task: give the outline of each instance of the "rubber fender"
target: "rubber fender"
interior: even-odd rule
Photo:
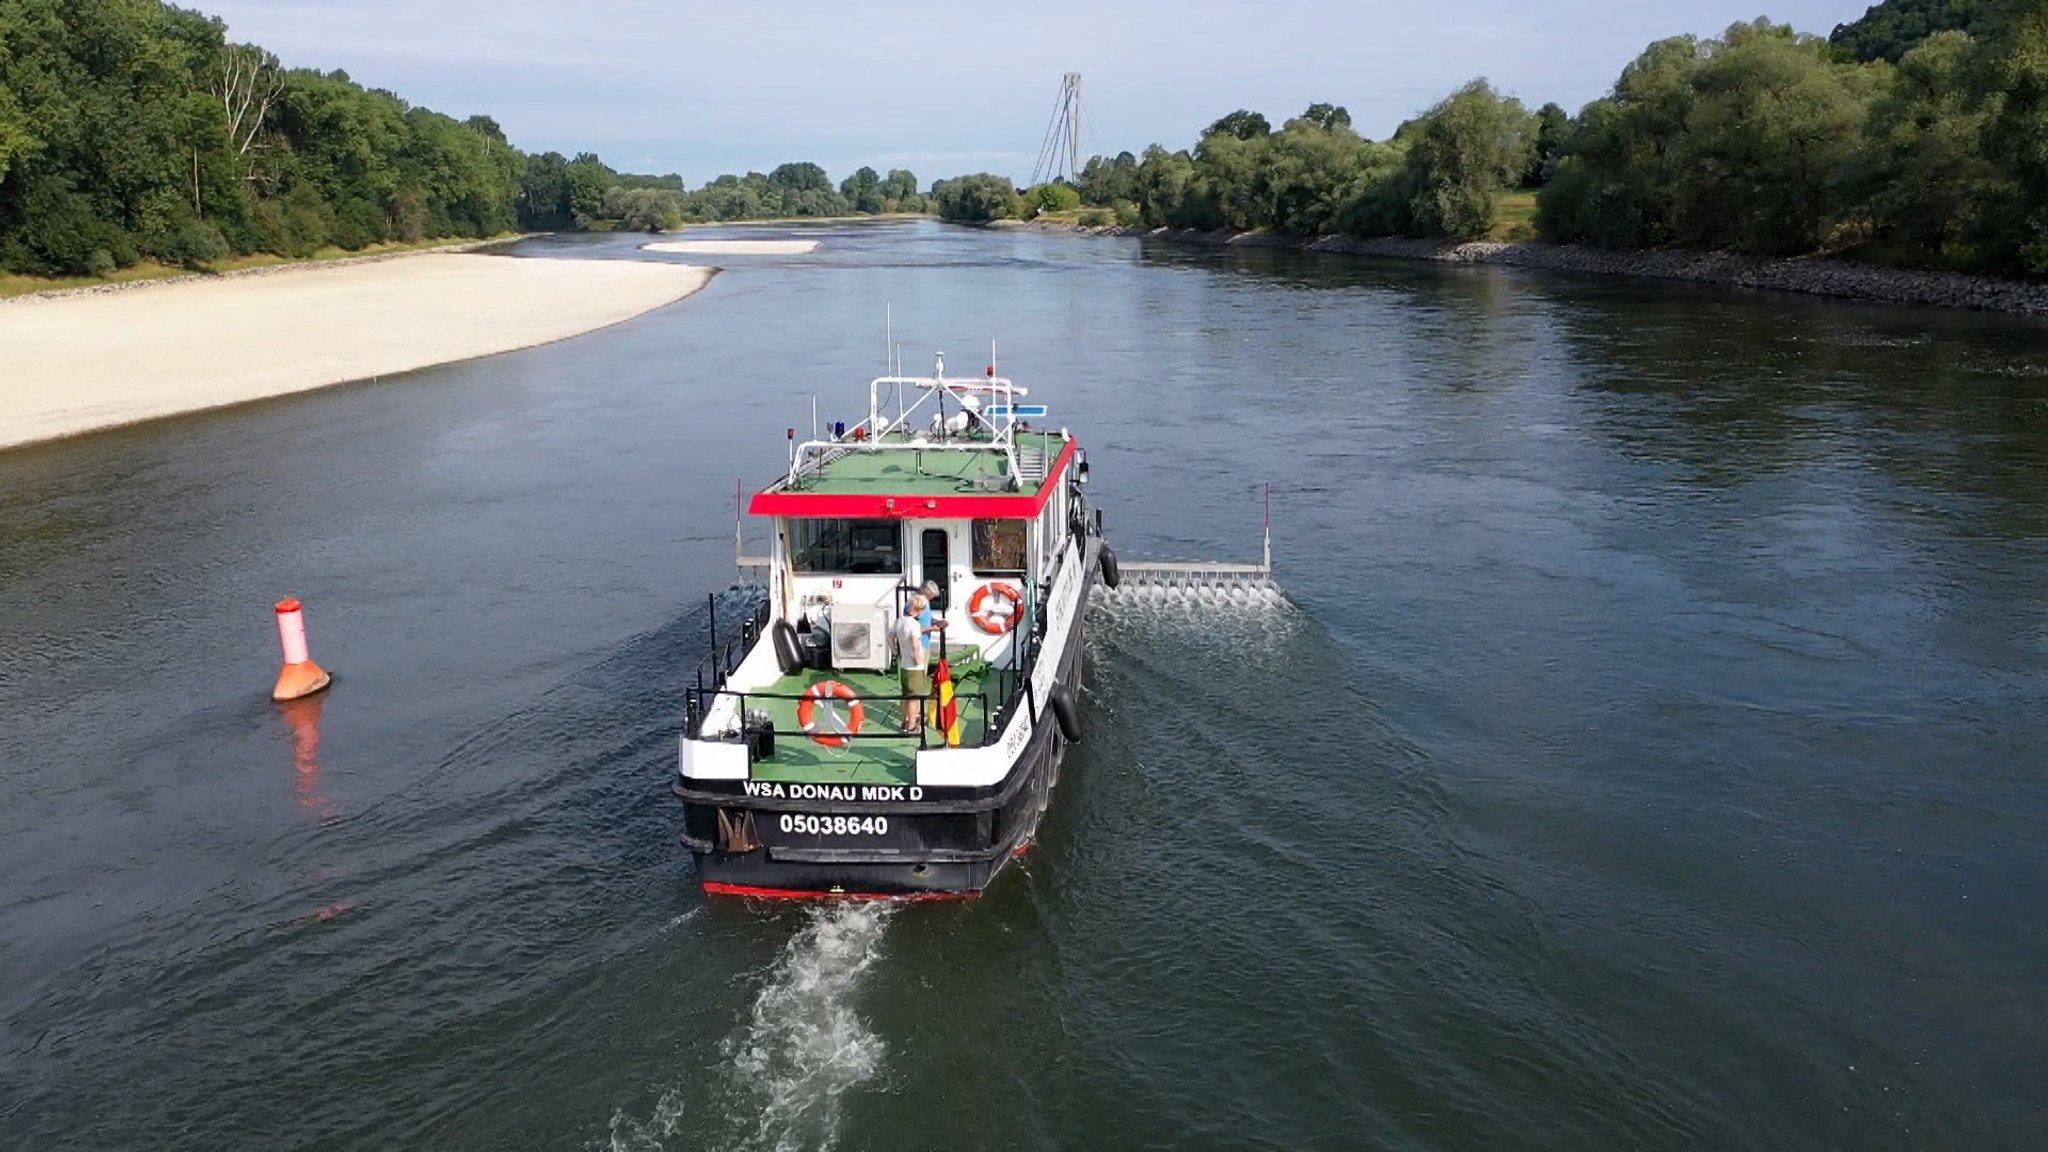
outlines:
[[[1120,572],[1117,560],[1112,550],[1106,544],[1101,547],[1099,557],[1099,565],[1103,584],[1110,589],[1116,589],[1120,583]]]
[[[1070,744],[1080,743],[1084,734],[1078,704],[1070,690],[1062,686],[1056,686],[1049,695],[1049,705],[1063,737]]]
[[[794,627],[786,620],[777,620],[772,628],[772,639],[779,667],[784,675],[792,674],[804,667],[804,660]]]

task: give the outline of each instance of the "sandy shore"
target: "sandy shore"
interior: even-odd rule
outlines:
[[[172,282],[146,290],[36,298],[0,303],[0,448],[328,386],[548,343],[618,323],[690,295],[708,281],[714,270],[672,263],[431,254],[336,267],[296,268],[260,276]]]
[[[813,239],[799,240],[685,240],[652,242],[640,246],[642,250],[666,253],[730,255],[736,254],[759,255],[804,254],[814,252],[819,246],[820,241]]]

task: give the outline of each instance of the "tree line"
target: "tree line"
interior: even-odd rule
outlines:
[[[1517,189],[1536,192],[1535,231],[1542,239],[1625,249],[1681,246],[1771,255],[1830,252],[1894,263],[2021,275],[2048,275],[2048,7],[2035,0],[1888,0],[1824,40],[1763,19],[1733,26],[1718,38],[1676,37],[1655,42],[1624,68],[1609,94],[1571,115],[1553,103],[1532,110],[1476,79],[1379,142],[1359,135],[1344,108],[1318,103],[1275,129],[1262,114],[1240,109],[1210,124],[1192,148],[1092,158],[1068,191],[1085,207],[1083,222],[1202,229],[1474,239],[1496,230],[1504,197]],[[1043,187],[1017,191],[1002,177],[983,174],[939,182],[935,206],[948,219],[988,220],[1057,210],[1056,194]]]
[[[488,115],[458,120],[353,82],[346,73],[287,68],[259,46],[229,42],[223,22],[155,0],[0,0],[0,270],[40,275],[104,274],[146,259],[197,266],[236,253],[270,252],[298,258],[330,246],[352,251],[375,243],[492,236],[517,229],[668,228],[687,221],[925,209],[914,174],[863,169],[836,187],[815,164],[787,164],[770,173],[726,176],[690,192],[680,178],[615,172],[596,155],[525,154]]]

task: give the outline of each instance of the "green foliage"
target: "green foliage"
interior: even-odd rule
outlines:
[[[1986,221],[1981,240],[1985,262],[1998,270],[2048,276],[2048,7],[2016,1],[1994,13],[1973,71],[1975,105],[1985,110],[1984,154],[1993,167],[1994,183],[1984,205]]]
[[[680,226],[683,219],[683,195],[680,191],[656,187],[629,188],[622,186],[615,186],[607,191],[603,205],[604,216],[624,229],[651,233],[672,230]]]
[[[1814,250],[1826,235],[1836,208],[1835,182],[1860,143],[1870,79],[1860,68],[1831,64],[1821,41],[1760,20],[1733,26],[1693,73],[1686,131],[1673,156],[1679,176],[1673,208],[1674,237],[1680,244],[1771,254],[1788,254]]]
[[[1348,115],[1327,105],[1315,105],[1302,117],[1288,121],[1281,131],[1269,137],[1262,161],[1253,179],[1254,225],[1296,235],[1316,235],[1336,231],[1338,214],[1348,187],[1362,167],[1369,145],[1350,128]]]
[[[875,213],[883,211],[885,200],[881,187],[881,178],[872,167],[862,167],[840,184],[839,192],[854,212]]]
[[[1325,103],[1314,103],[1298,119],[1325,130],[1352,127],[1352,121],[1346,108]]]
[[[1570,126],[1570,118],[1563,108],[1555,103],[1545,103],[1535,114],[1533,126],[1533,150],[1530,164],[1523,175],[1519,185],[1525,189],[1539,188],[1548,182],[1561,152],[1566,134]]]
[[[1115,224],[1121,227],[1135,227],[1143,222],[1143,214],[1138,204],[1128,199],[1118,199],[1110,206]]]
[[[933,186],[932,199],[942,219],[959,222],[978,223],[1020,217],[1024,209],[1023,201],[1008,177],[984,173],[940,181]]]
[[[1500,96],[1484,79],[1472,81],[1427,113],[1405,156],[1415,191],[1411,203],[1415,230],[1423,235],[1463,240],[1485,235],[1493,227],[1500,195],[1524,174],[1533,154],[1532,119],[1517,99]]]
[[[1849,58],[1866,62],[1880,59],[1897,62],[1928,37],[1944,31],[1961,31],[1976,35],[1981,34],[1996,0],[1883,0],[1853,22],[1835,27],[1829,43]]]
[[[1941,264],[1967,264],[1971,258],[1971,243],[1985,228],[1984,208],[1994,188],[1994,170],[1983,151],[1986,116],[1971,98],[1969,73],[1974,45],[1967,35],[1951,30],[1932,36],[1905,54],[1870,106],[1861,150],[1845,171],[1844,184],[1851,198],[1865,207],[1870,238],[1886,250],[1925,253]]]
[[[102,273],[147,258],[201,266],[238,250],[305,256],[330,245],[352,250],[380,242],[491,235],[516,228],[669,228],[689,215],[819,215],[846,211],[847,201],[814,164],[791,164],[687,206],[681,177],[617,173],[592,153],[523,155],[488,115],[458,121],[379,90],[366,90],[341,72],[288,71],[258,46],[228,44],[221,22],[154,0],[0,0],[0,269],[38,274]],[[924,206],[912,174],[898,170],[882,180],[863,170],[874,191],[863,210]]]
[[[1263,114],[1241,109],[1220,118],[1203,132],[1204,137],[1223,135],[1245,140],[1268,135],[1271,131],[1270,123]]]
[[[1091,205],[1109,205],[1118,200],[1132,200],[1137,196],[1139,160],[1127,150],[1108,160],[1101,156],[1092,157],[1083,168],[1077,181],[1083,203]]]
[[[1103,209],[1096,208],[1084,211],[1077,217],[1077,222],[1081,227],[1092,228],[1108,227],[1116,220],[1113,213]]]
[[[1023,194],[1025,218],[1044,212],[1061,212],[1074,210],[1081,206],[1082,200],[1080,192],[1071,185],[1061,182],[1048,182],[1029,188]]]
[[[218,228],[203,222],[193,221],[182,226],[165,247],[162,254],[187,268],[200,269],[229,255],[230,251],[227,241]],[[105,253],[95,252],[88,257],[87,270],[91,270],[97,262],[92,258]]]
[[[1136,201],[1140,209],[1143,223],[1155,227],[1167,226],[1178,217],[1194,178],[1193,160],[1187,151],[1170,152],[1155,143],[1145,150],[1137,178]]]

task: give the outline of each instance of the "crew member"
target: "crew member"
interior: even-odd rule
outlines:
[[[922,729],[924,700],[931,695],[932,685],[927,665],[928,653],[924,643],[920,617],[928,612],[929,602],[921,593],[911,595],[906,602],[905,611],[892,627],[891,636],[898,660],[902,701],[902,731],[906,734],[919,734]]]

